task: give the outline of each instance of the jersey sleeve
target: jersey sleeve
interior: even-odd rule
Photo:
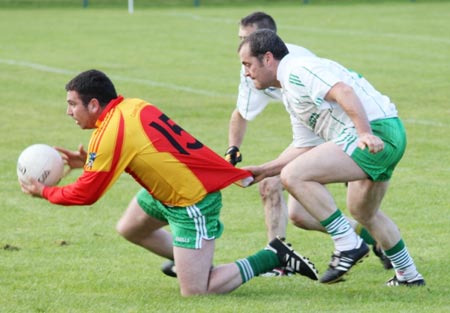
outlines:
[[[79,177],[75,183],[67,185],[63,187],[44,187],[43,193],[43,197],[47,199],[51,203],[63,205],[89,205],[94,203],[103,195],[110,180],[108,173],[100,172],[83,172],[83,174]]]
[[[126,154],[122,154],[122,150],[124,138],[124,122],[120,114],[116,114],[114,119],[106,120],[101,128],[96,129],[92,136],[89,144],[88,155],[82,175],[73,183],[65,186],[44,187],[43,195],[50,203],[65,205],[89,205],[96,202],[110,187],[118,178],[125,169],[130,157],[130,151]]]

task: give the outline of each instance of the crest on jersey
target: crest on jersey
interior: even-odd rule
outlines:
[[[96,152],[90,152],[89,155],[87,163],[87,167],[90,169],[92,169],[94,161],[95,161],[96,157]]]

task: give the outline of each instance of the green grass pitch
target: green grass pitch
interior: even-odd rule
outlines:
[[[132,313],[146,312],[450,312],[450,286],[449,193],[447,189],[450,184],[449,150],[450,90],[450,2],[410,2],[318,5],[270,5],[265,3],[242,6],[139,8],[130,16],[125,6],[112,8],[43,8],[1,8],[0,13],[0,134],[0,313],[59,312]],[[100,68],[112,77],[119,92],[125,96],[143,98],[159,106],[172,118],[220,154],[224,153],[227,143],[228,118],[234,106],[239,70],[237,27],[240,18],[255,10],[263,10],[274,16],[279,26],[279,34],[285,41],[305,46],[321,56],[333,59],[361,73],[396,103],[408,133],[408,149],[393,178],[383,208],[397,223],[412,255],[428,284],[424,289],[388,288],[382,284],[394,274],[384,269],[373,255],[352,270],[345,283],[327,286],[309,281],[300,276],[278,279],[256,278],[228,295],[181,298],[176,280],[163,276],[159,269],[162,259],[126,242],[115,231],[115,224],[139,186],[126,174],[97,204],[86,207],[60,207],[26,196],[20,191],[16,175],[16,160],[21,151],[30,144],[41,143],[75,148],[81,143],[86,145],[91,131],[82,131],[66,114],[64,84],[77,73],[90,68]],[[266,241],[263,211],[256,187],[244,189],[233,186],[224,191],[223,220],[226,232],[218,242],[214,262],[219,264],[247,256],[263,247]],[[273,104],[257,119],[251,123],[242,149],[245,165],[258,164],[274,157],[289,144],[291,136],[288,116],[281,104]],[[321,273],[326,269],[332,250],[331,240],[326,235],[301,230],[289,225],[288,238],[297,249],[315,262]],[[333,185],[329,188],[336,196],[339,206],[346,212],[343,186]],[[80,172],[72,172],[62,183],[72,182]]]

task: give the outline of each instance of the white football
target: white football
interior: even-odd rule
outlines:
[[[53,186],[59,183],[64,174],[64,162],[59,152],[49,145],[43,144],[33,144],[25,149],[20,155],[17,162],[17,173],[18,177],[22,182],[27,183],[28,181],[27,177],[31,177],[48,186]]]

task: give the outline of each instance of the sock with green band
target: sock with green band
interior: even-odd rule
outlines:
[[[273,252],[269,250],[262,250],[247,258],[238,260],[235,262],[239,268],[243,283],[247,282],[254,277],[258,275],[269,271],[281,265],[277,255]]]
[[[415,265],[413,260],[410,255],[402,239],[398,243],[391,248],[385,251],[386,256],[390,259],[395,270],[397,278],[400,280],[408,280],[414,278],[418,273]]]
[[[355,231],[363,240],[366,244],[371,245],[375,244],[376,241],[375,240],[370,234],[367,229],[362,226],[361,224],[357,223],[356,223],[355,227]]]
[[[321,224],[331,236],[335,244],[336,250],[341,251],[345,251],[353,249],[358,246],[361,240],[356,234],[349,222],[339,209],[335,209],[337,210],[326,219],[320,222]]]

